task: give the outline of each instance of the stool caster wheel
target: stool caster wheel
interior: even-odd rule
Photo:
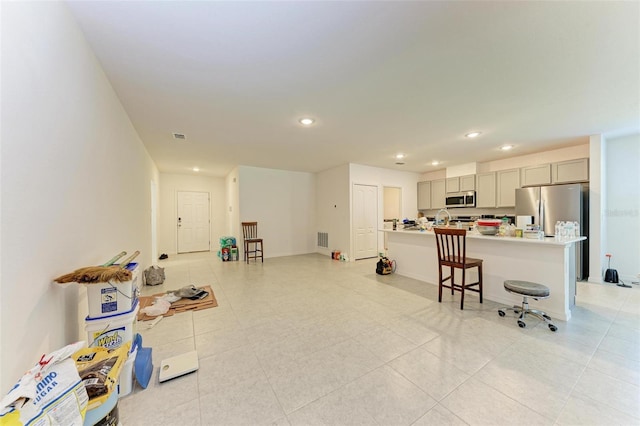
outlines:
[[[549,328],[552,332],[556,332],[557,331],[557,327],[553,324],[549,324],[548,326]]]
[[[517,321],[519,327],[521,328],[525,328],[526,327],[526,323],[520,320],[518,320],[518,323]]]
[[[504,317],[506,315],[505,311],[501,310],[498,310],[498,313],[500,317]]]

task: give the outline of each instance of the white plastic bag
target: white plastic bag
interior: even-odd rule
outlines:
[[[149,316],[157,316],[162,315],[168,312],[169,308],[171,307],[171,303],[159,297],[153,304],[145,307],[141,309],[141,312]]]
[[[88,402],[88,396],[84,385],[80,378],[73,359],[72,354],[86,346],[86,342],[82,341],[64,347],[50,354],[42,356],[40,362],[24,374],[19,381],[0,402],[0,426],[35,424],[45,426],[82,426]]]

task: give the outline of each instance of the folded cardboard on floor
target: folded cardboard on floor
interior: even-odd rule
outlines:
[[[207,291],[208,295],[202,299],[192,300],[184,298],[172,303],[171,307],[167,313],[163,314],[164,317],[172,316],[176,313],[184,312],[189,310],[193,310],[195,311],[214,307],[218,306],[216,299],[211,286],[203,286],[198,288]],[[163,297],[166,293],[161,293],[150,296],[139,297],[140,310],[138,314],[138,321],[146,321],[153,320],[155,317],[145,314],[142,310],[144,307],[152,305],[156,297]]]

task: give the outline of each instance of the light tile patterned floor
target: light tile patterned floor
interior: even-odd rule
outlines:
[[[513,317],[499,318],[496,304],[490,301],[479,304],[474,294],[465,300],[465,311],[458,310],[459,294],[437,303],[437,286],[394,275],[375,275],[375,260],[341,263],[317,254],[265,259],[265,263],[221,262],[211,252],[174,256],[162,262],[167,278],[164,285],[142,289],[146,295],[179,288],[187,284],[212,285],[219,307],[162,319],[152,330],[139,326],[145,345],[152,345],[155,370],[149,389],[138,388],[118,403],[122,425],[436,425],[449,424],[640,425],[640,289],[578,282],[578,303],[569,322],[555,321],[560,330],[554,334],[532,317],[526,329],[520,329]],[[162,384],[157,382],[159,360],[194,349],[198,350],[200,371]]]

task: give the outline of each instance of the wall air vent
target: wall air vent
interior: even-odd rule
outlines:
[[[328,248],[328,233],[326,232],[318,232],[317,235],[317,246],[320,247]]]
[[[186,140],[186,136],[184,134],[178,133],[173,133],[173,138],[177,140]]]

